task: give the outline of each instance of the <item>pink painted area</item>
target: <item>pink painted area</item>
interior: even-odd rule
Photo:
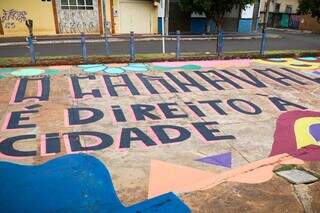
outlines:
[[[6,155],[2,153],[0,153],[0,159],[3,159],[11,161],[17,161],[24,160],[27,158],[25,157],[15,157]],[[33,157],[28,157],[31,158]]]
[[[46,138],[44,134],[43,133],[40,137],[40,155],[43,156],[52,156],[56,154],[57,153],[49,153],[49,155],[46,151]]]
[[[15,100],[17,93],[20,83],[20,81],[22,80],[18,79],[15,84],[14,89],[11,96],[10,103],[11,104],[16,104],[15,101]]]
[[[100,80],[102,84],[103,89],[104,87],[105,94],[107,97],[111,97],[109,93],[107,88],[106,83],[104,80],[103,76],[101,76],[101,80]]]
[[[72,98],[75,99],[75,92],[74,91],[72,82],[70,77],[68,78],[70,93]]]
[[[179,67],[187,65],[195,65],[200,66],[207,69],[212,68],[224,68],[236,66],[237,67],[247,67],[251,65],[252,60],[250,59],[236,59],[232,60],[217,60],[197,61],[186,61],[166,62],[160,62],[152,63],[153,66],[175,67]]]
[[[128,149],[122,148],[120,148],[121,136],[122,132],[122,128],[117,132],[117,136],[116,134],[114,145],[115,145],[115,151],[125,151]]]
[[[42,81],[40,80],[38,80],[37,85],[37,96],[40,97],[41,97],[43,92],[42,89]]]
[[[60,66],[49,66],[48,69],[65,70],[67,70],[72,68],[72,66],[68,65],[62,65]]]
[[[63,135],[63,136],[65,147],[67,154],[69,154],[73,153],[71,149],[70,142],[69,138],[67,134]]]
[[[111,106],[109,107],[107,107],[107,111],[109,111],[109,113],[112,123],[115,125],[118,123],[115,117]]]
[[[68,111],[66,108],[64,111],[64,126],[66,127],[70,127],[70,126],[69,123],[70,125],[69,118]]]
[[[7,129],[9,121],[11,117],[11,113],[12,114],[10,111],[6,116],[2,125],[1,130],[2,131],[6,131],[9,129]]]
[[[151,160],[148,197],[150,198],[172,191],[178,193],[188,192],[198,190],[205,190],[227,181],[255,184],[265,182],[269,180],[273,177],[273,170],[275,166],[282,164],[286,162],[295,161],[296,159],[288,154],[281,154],[251,163],[245,165],[222,173],[212,173],[193,168],[155,160]]]
[[[138,120],[136,118],[133,110],[132,107],[129,107],[128,109],[129,113],[129,117],[130,117],[132,122],[138,122]]]

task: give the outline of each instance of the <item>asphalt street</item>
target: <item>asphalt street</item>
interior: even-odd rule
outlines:
[[[267,40],[267,50],[311,50],[320,49],[320,34],[315,34],[295,33],[275,31],[269,31],[273,34],[278,34],[283,37],[279,39],[272,38]],[[81,55],[81,48],[79,43],[66,43],[62,44],[36,44],[35,46],[36,54],[40,56],[56,56],[77,55]],[[181,48],[182,52],[195,52],[204,53],[206,52],[215,53],[216,41],[214,40],[191,40],[186,41],[181,41]],[[225,40],[224,52],[237,51],[259,51],[261,39],[240,40],[236,39],[234,40]],[[162,41],[138,41],[135,43],[137,53],[162,53]],[[15,46],[0,46],[0,57],[8,57],[29,56],[29,50],[27,46],[21,45]],[[129,54],[129,41],[118,41],[116,42],[110,42],[111,53],[116,55],[121,54]],[[98,42],[96,43],[87,43],[87,50],[89,55],[105,55],[104,42]],[[166,41],[166,51],[170,53],[175,52],[176,46],[176,41]]]

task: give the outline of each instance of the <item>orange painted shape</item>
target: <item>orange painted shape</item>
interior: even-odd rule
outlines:
[[[173,191],[176,192],[181,192],[197,190],[198,188],[197,182],[198,183],[208,179],[212,179],[215,175],[214,173],[204,171],[196,169],[189,167],[178,165],[156,160],[151,160],[151,164],[149,180],[149,184],[148,199],[162,194],[165,192]]]
[[[273,177],[273,170],[277,165],[286,164],[303,164],[304,162],[289,155],[284,153],[261,160],[247,164],[237,168],[217,174],[193,168],[155,160],[151,160],[151,164],[149,180],[149,184],[148,199],[164,193],[172,191],[178,193],[209,189],[217,185],[227,181],[253,184],[266,182]]]

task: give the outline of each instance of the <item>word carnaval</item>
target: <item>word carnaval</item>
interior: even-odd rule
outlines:
[[[131,75],[125,74],[115,76],[105,75],[98,75],[80,76],[72,75],[68,78],[71,96],[75,99],[83,99],[88,97],[93,98],[103,98],[103,89],[106,96],[113,97],[133,95],[134,96],[167,93],[173,93],[220,90],[233,89],[244,89],[244,84],[256,88],[267,88],[271,82],[287,87],[295,85],[308,85],[308,83],[313,83],[320,84],[320,78],[314,78],[282,67],[282,71],[267,69],[262,70],[254,69],[251,70],[241,69],[236,72],[226,70],[194,71],[186,72],[180,71],[173,74],[169,72],[165,72],[159,76],[154,76],[137,73]],[[34,99],[37,101],[45,101],[49,100],[50,92],[50,77],[43,77],[41,78],[31,78],[33,79],[24,78],[17,80],[10,102],[12,104],[24,102],[25,100]],[[28,84],[32,81],[38,82],[37,96],[29,97],[25,97]],[[88,88],[93,84],[101,89],[95,88]],[[256,74],[263,78],[258,78]]]

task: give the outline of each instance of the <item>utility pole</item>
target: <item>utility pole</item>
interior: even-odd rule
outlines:
[[[103,6],[102,5],[103,9],[103,19],[104,29],[105,35],[107,33],[108,29],[107,19],[106,10],[106,4],[105,0],[102,0]]]
[[[169,33],[169,18],[170,4],[170,0],[164,0],[165,2],[165,32],[167,36]]]
[[[165,1],[167,0],[161,0],[161,22],[162,20],[161,26],[162,30],[161,28],[162,34],[162,53],[165,54],[166,52],[165,43],[165,39],[164,35],[165,35],[165,10],[166,6]]]
[[[265,28],[266,30],[268,20],[270,5],[271,4],[271,0],[267,0],[266,7],[265,6],[265,11],[263,23],[262,33],[265,33]]]
[[[265,32],[267,25],[269,12],[271,0],[267,0],[265,11],[263,23],[262,32],[262,37],[260,49],[260,55],[264,55],[264,54],[266,47],[266,32]]]

